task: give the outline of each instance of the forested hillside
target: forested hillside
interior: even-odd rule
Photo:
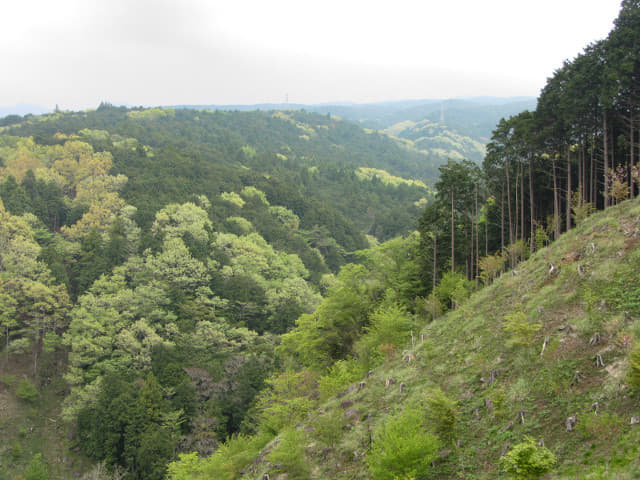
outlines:
[[[498,121],[481,165],[473,159],[473,143],[456,162],[445,146],[468,140],[452,136],[432,119],[403,117],[387,125],[400,139],[324,114],[288,110],[239,112],[164,108],[126,108],[103,104],[95,111],[4,118],[0,134],[0,478],[35,480],[65,478],[147,480],[303,478],[399,479],[458,478],[637,478],[638,474],[640,359],[638,163],[640,159],[640,2],[625,0],[612,33],[552,74],[533,109]],[[421,138],[426,132],[441,137],[438,147]]]
[[[499,120],[516,114],[525,109],[535,108],[535,97],[500,98],[488,97],[462,99],[393,101],[377,103],[300,105],[292,104],[236,105],[187,106],[189,108],[207,108],[224,111],[259,109],[263,110],[282,109],[305,110],[322,114],[331,114],[357,123],[365,127],[382,131],[403,139],[412,147],[425,152],[432,158],[444,163],[448,159],[460,160],[464,158],[481,164],[492,130]]]
[[[256,396],[279,363],[273,355],[281,333],[287,332],[301,314],[311,314],[336,280],[334,274],[361,249],[410,230],[430,197],[435,164],[427,156],[405,148],[384,136],[327,116],[297,112],[216,112],[164,109],[128,109],[102,105],[95,111],[6,118],[0,141],[0,289],[2,337],[2,423],[7,435],[0,458],[10,476],[47,464],[53,478],[66,478],[71,469],[86,469],[86,458],[128,471],[131,478],[162,478],[166,464],[179,451],[213,452],[220,441],[241,430]],[[45,452],[68,426],[72,441]],[[51,422],[42,424],[29,411],[47,411]],[[80,454],[69,458],[71,447]]]

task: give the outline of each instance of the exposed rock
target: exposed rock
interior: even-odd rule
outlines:
[[[630,421],[630,425],[636,425],[640,424],[640,416],[638,415],[633,415]]]
[[[347,409],[354,405],[354,401],[350,400],[346,400],[341,402],[341,406],[343,409]]]

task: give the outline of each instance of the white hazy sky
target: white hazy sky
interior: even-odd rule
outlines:
[[[364,102],[419,98],[443,98],[484,95],[537,95],[549,76],[567,59],[575,57],[589,43],[606,37],[618,13],[621,0],[271,0],[1,0],[0,17],[0,106],[28,103],[72,109],[95,108],[101,101],[138,105],[200,104],[236,104],[278,102],[307,103],[346,101]]]

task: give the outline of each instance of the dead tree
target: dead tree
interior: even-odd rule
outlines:
[[[388,377],[385,381],[385,388],[387,388],[391,386],[394,382],[394,379],[392,377]]]
[[[358,392],[359,392],[366,387],[366,383],[365,381],[361,381],[358,386],[357,391]]]
[[[402,393],[403,393],[404,389],[408,386],[407,385],[406,383],[400,383],[399,388],[399,392]]]
[[[605,366],[601,356],[600,354],[596,354],[595,361],[596,368],[603,367]]]
[[[600,343],[601,339],[601,336],[599,332],[596,332],[593,336],[589,341],[589,345],[592,346],[594,346]]]

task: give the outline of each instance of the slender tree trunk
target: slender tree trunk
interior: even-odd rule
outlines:
[[[466,253],[464,257],[465,259],[465,276],[467,280],[470,280],[470,266],[469,257]],[[469,234],[467,229],[465,225],[464,236],[464,244],[466,247],[469,243]]]
[[[478,219],[478,186],[476,183],[475,188],[475,229],[476,249],[475,247],[476,255],[476,259],[474,263],[474,267],[475,271],[474,277],[477,285],[477,280],[479,272],[478,273],[479,255],[479,242]]]
[[[571,207],[572,185],[572,178],[571,163],[571,148],[569,145],[567,148],[567,182],[566,205],[566,231],[569,231],[571,228]]]
[[[595,137],[592,137],[591,147],[590,164],[590,201],[594,207],[596,204],[596,189],[595,185],[596,179],[595,168]]]
[[[530,217],[530,250],[532,254],[535,250],[535,236],[534,213],[534,202],[533,179],[533,155],[529,154],[529,195]]]
[[[452,189],[451,196],[451,272],[454,273],[455,271],[455,236],[454,213],[454,194]]]
[[[508,217],[509,239],[509,244],[513,244],[513,224],[512,219],[511,196],[510,173],[510,163],[507,158],[506,165],[506,171],[507,193],[507,203]]]
[[[485,256],[488,256],[488,215],[485,215]]]
[[[557,177],[556,170],[556,161],[554,156],[552,160],[553,181],[554,187],[553,186],[554,204],[554,240],[558,239],[560,235],[559,197]]]
[[[525,239],[525,202],[524,197],[525,199],[524,186],[524,166],[522,162],[519,164],[520,170],[520,178],[521,186],[520,190],[521,202],[521,206],[520,210],[521,214],[521,224],[520,228],[521,232],[521,239]]]
[[[501,251],[504,251],[505,245],[505,222],[504,201],[504,184],[501,193]]]
[[[436,286],[437,276],[437,233],[434,232],[433,256],[433,273],[432,284],[434,290]]]
[[[605,110],[603,113],[603,129],[604,167],[604,205],[606,209],[609,205],[609,198],[608,183],[607,178],[609,174],[608,141],[607,115]]]
[[[515,185],[514,200],[515,218],[514,225],[514,242],[519,238],[519,182],[519,168],[516,173]]]
[[[634,185],[635,183],[632,176],[632,169],[634,165],[634,117],[633,113],[630,113],[630,130],[629,134],[630,150],[628,174],[630,189],[629,194],[632,199],[634,196]]]
[[[468,270],[470,271],[469,280],[472,280],[474,275],[473,266],[475,251],[475,239],[474,235],[475,233],[473,230],[473,217],[471,220],[471,268]]]

